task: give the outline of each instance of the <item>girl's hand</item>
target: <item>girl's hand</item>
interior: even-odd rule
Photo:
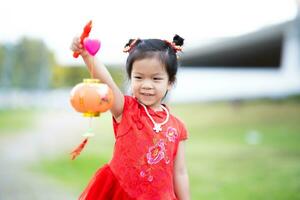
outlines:
[[[83,46],[80,42],[80,38],[78,37],[74,37],[74,38],[70,47],[70,48],[73,52],[77,52],[84,58],[85,58],[89,55],[87,51],[83,48]]]

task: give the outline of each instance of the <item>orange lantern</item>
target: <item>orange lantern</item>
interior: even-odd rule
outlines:
[[[96,117],[100,115],[100,113],[105,112],[111,108],[113,104],[113,95],[112,91],[106,84],[100,83],[100,79],[84,79],[83,82],[78,84],[72,89],[70,101],[75,110],[79,112],[83,113],[84,116],[89,117]]]
[[[91,118],[90,121],[91,122],[92,117],[99,117],[100,113],[105,112],[111,108],[113,104],[113,91],[109,88],[107,84],[100,83],[100,79],[84,79],[83,82],[78,84],[71,90],[70,101],[75,110],[83,114],[83,116]],[[80,153],[85,146],[88,141],[88,138],[94,135],[91,126],[90,122],[90,126],[87,132],[84,134],[85,138],[82,143],[71,152],[72,160],[74,160]]]
[[[83,135],[85,138],[82,143],[71,152],[72,160],[76,158],[80,153],[88,141],[88,138],[94,135],[91,127],[91,123],[92,117],[99,117],[100,113],[105,112],[111,108],[113,104],[113,93],[111,89],[106,84],[100,83],[100,79],[94,79],[93,75],[94,59],[91,67],[91,79],[84,79],[83,82],[78,84],[71,90],[70,101],[75,110],[82,113],[86,117],[90,117],[90,123],[88,131]],[[100,48],[101,44],[99,40],[93,40],[86,37],[88,37],[92,27],[92,21],[89,21],[84,28],[80,38],[80,42],[84,48],[90,55],[94,57]],[[73,56],[76,58],[79,56],[79,52],[74,52]]]

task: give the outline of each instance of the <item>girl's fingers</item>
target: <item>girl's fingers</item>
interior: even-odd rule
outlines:
[[[79,43],[76,41],[75,41],[71,44],[70,48],[72,51],[76,51],[83,50],[83,46]]]
[[[76,38],[73,38],[72,42],[70,46],[70,49],[73,51],[77,50],[76,49]]]
[[[73,42],[70,47],[70,50],[75,51],[75,46],[74,48]]]
[[[71,50],[74,51],[78,51],[79,49],[76,44],[72,43],[70,47]]]
[[[72,41],[72,43],[70,47],[70,48],[73,52],[77,52],[82,55],[85,55],[86,54],[85,49],[84,50],[82,43],[81,45],[80,38],[78,37],[74,37]]]
[[[74,41],[75,45],[76,43],[78,47],[81,48],[82,48],[82,46],[80,38],[76,37]]]

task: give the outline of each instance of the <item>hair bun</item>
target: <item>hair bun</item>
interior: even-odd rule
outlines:
[[[141,40],[137,38],[138,39],[130,39],[126,45],[124,47],[123,52],[128,53],[126,52],[130,52],[140,41],[141,43]]]
[[[184,39],[178,35],[176,34],[173,38],[173,42],[175,45],[182,46],[184,43]]]

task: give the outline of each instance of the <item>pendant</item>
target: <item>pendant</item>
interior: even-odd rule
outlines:
[[[156,123],[154,123],[154,127],[153,129],[156,133],[160,133],[158,132],[162,131],[161,125]]]

